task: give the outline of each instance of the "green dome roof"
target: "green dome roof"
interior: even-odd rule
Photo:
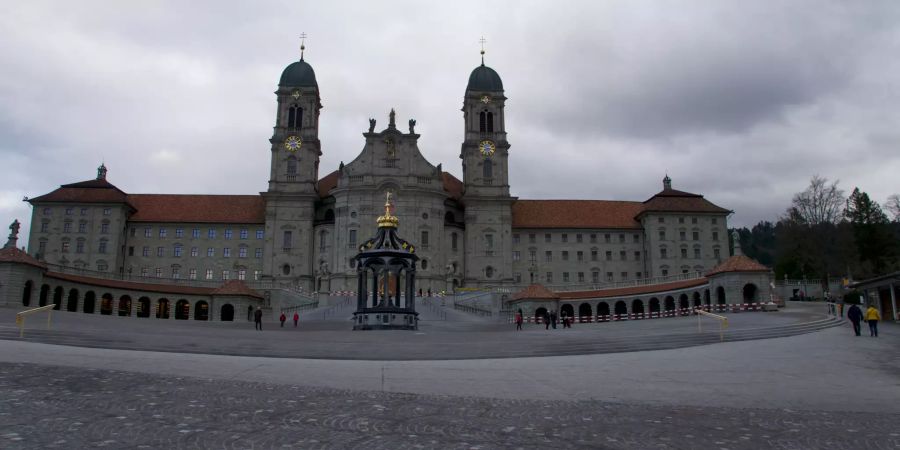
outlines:
[[[481,66],[475,68],[471,74],[468,83],[467,90],[474,91],[503,91],[502,81],[496,71],[482,64]]]
[[[314,71],[310,65],[302,59],[293,63],[286,67],[281,76],[279,86],[290,87],[318,87]]]

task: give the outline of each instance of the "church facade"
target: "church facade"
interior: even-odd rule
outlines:
[[[355,258],[362,243],[376,232],[376,220],[387,191],[392,193],[401,233],[414,247],[419,258],[418,287],[434,292],[463,288],[541,284],[557,290],[588,289],[610,283],[706,272],[728,257],[727,211],[698,195],[673,189],[667,175],[662,190],[643,201],[571,200],[526,200],[511,195],[508,160],[514,156],[506,127],[506,96],[499,74],[482,63],[471,72],[463,98],[462,118],[465,128],[460,147],[461,180],[425,159],[419,150],[414,119],[398,126],[395,111],[389,113],[387,126],[379,129],[375,118],[363,134],[363,151],[353,160],[323,175],[318,164],[324,151],[319,138],[321,96],[313,67],[302,58],[283,70],[276,93],[276,120],[268,147],[271,157],[268,189],[258,195],[131,194],[121,191],[107,180],[107,169],[101,165],[95,179],[61,186],[52,192],[28,200],[33,206],[28,253],[44,263],[128,278],[170,278],[213,282],[267,280],[321,292],[354,291],[356,286]]]

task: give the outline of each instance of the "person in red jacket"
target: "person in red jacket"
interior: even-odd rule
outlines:
[[[285,316],[284,312],[282,312],[279,319],[281,324],[281,327],[283,327],[286,320],[286,316]]]
[[[294,313],[293,318],[294,326],[297,327],[299,319],[299,313],[297,312]]]
[[[515,316],[516,330],[522,330],[523,317],[521,311],[518,311]]]

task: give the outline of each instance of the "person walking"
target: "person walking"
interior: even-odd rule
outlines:
[[[880,319],[880,314],[874,305],[870,305],[867,310],[865,314],[865,319],[869,325],[870,333],[870,337],[878,337],[878,331],[877,326]]]
[[[263,314],[261,308],[257,307],[257,308],[254,313],[255,327],[255,329],[262,331],[262,318]]]
[[[295,313],[293,316],[294,327],[296,328],[298,324],[299,318],[300,318],[299,313],[295,311]]]
[[[544,322],[545,326],[545,330],[549,330],[550,325],[550,321],[551,317],[548,312],[545,311],[544,315],[543,315],[542,319]]]
[[[522,327],[523,319],[521,311],[520,311],[516,313],[515,318],[516,329],[517,331],[522,330]]]
[[[851,322],[856,336],[860,336],[860,322],[862,319],[863,315],[859,307],[855,303],[847,310],[847,317]]]
[[[550,319],[551,327],[554,329],[558,328],[557,327],[558,316],[556,312],[557,311],[554,311],[550,313]]]
[[[283,311],[282,312],[279,318],[280,322],[280,326],[283,328],[286,320],[286,316]]]

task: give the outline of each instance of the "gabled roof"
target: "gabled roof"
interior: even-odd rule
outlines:
[[[52,202],[93,203],[124,203],[130,205],[128,195],[104,179],[94,179],[80,182],[62,185],[57,189],[47,194],[27,200],[33,205],[39,203]]]
[[[641,212],[642,204],[638,202],[597,200],[517,200],[512,206],[512,228],[573,228],[596,229],[640,229],[642,225],[634,219]]]
[[[650,212],[685,212],[716,213],[727,214],[733,212],[727,209],[722,208],[704,199],[702,195],[672,189],[667,187],[649,199],[643,202],[643,205],[639,215]]]
[[[558,299],[559,296],[542,285],[540,284],[533,284],[516,293],[511,297],[510,301],[529,300],[535,299],[544,300],[549,300]]]
[[[264,297],[254,290],[249,288],[243,281],[237,280],[231,280],[226,282],[221,286],[213,290],[211,295],[217,295],[221,296],[224,295],[245,296],[259,299],[263,299]]]
[[[0,249],[0,262],[17,263],[30,265],[41,268],[46,268],[46,265],[29,255],[24,251],[15,247],[9,247]]]
[[[265,223],[265,201],[260,195],[191,195],[169,194],[132,194],[127,197],[137,210],[128,220],[132,222],[170,222],[193,223],[227,223],[260,224]]]
[[[708,277],[716,274],[730,272],[770,272],[769,268],[747,256],[743,255],[735,255],[724,261],[709,271],[706,275]]]

